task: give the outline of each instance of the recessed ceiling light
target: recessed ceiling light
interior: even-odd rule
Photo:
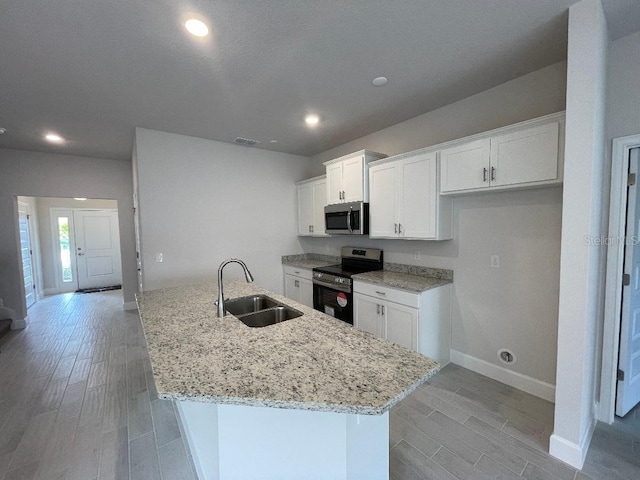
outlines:
[[[185,27],[189,33],[195,36],[199,37],[203,37],[208,36],[209,30],[206,24],[200,20],[191,18],[185,22]]]
[[[373,79],[373,82],[372,82],[374,86],[383,86],[387,84],[388,83],[388,79],[386,77],[382,76],[381,76]]]
[[[269,141],[271,142],[269,143],[273,144],[277,144],[278,142],[279,141],[274,139]]]
[[[60,144],[65,142],[64,138],[54,133],[49,133],[45,135],[45,140],[46,140],[51,143],[53,143]]]
[[[74,197],[74,200],[81,201],[85,201],[88,199],[85,197]]]
[[[305,121],[307,125],[313,127],[317,126],[320,120],[319,116],[314,114],[310,114],[305,117]]]
[[[5,128],[1,128],[0,126],[0,135],[1,135],[6,133],[6,129]]]

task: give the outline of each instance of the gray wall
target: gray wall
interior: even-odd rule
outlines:
[[[79,197],[112,199],[118,201],[123,277],[123,295],[125,303],[135,301],[136,273],[133,222],[131,166],[130,162],[4,149],[0,149],[0,223],[2,227],[0,231],[0,295],[4,300],[5,305],[17,311],[23,318],[26,314],[22,282],[19,249],[19,233],[17,227],[17,196],[54,197]]]
[[[353,243],[379,246],[384,249],[386,261],[454,269],[453,350],[500,367],[496,351],[502,347],[512,349],[519,361],[511,370],[546,383],[555,384],[562,197],[562,188],[555,188],[496,193],[487,193],[456,197],[454,201],[454,240],[439,242],[392,240],[378,241],[355,238],[322,239],[300,238],[304,251],[339,255],[339,246]],[[565,110],[566,62],[561,62],[450,105],[370,135],[315,157],[314,174],[323,173],[322,161],[364,148],[392,155],[435,144],[551,113]],[[490,254],[501,255],[501,269],[490,269]],[[420,260],[414,260],[414,252],[420,252]]]
[[[614,138],[640,133],[640,31],[612,42],[609,48],[607,88],[607,132],[609,141]],[[609,147],[609,156],[611,151]]]
[[[241,258],[247,263],[258,284],[275,292],[283,292],[281,256],[301,251],[296,235],[296,189],[293,183],[308,176],[310,161],[306,158],[191,137],[143,129],[136,129],[136,156],[139,212],[139,224],[142,253],[143,286],[145,290],[215,279],[219,264],[228,257]],[[231,265],[225,269],[225,278],[243,277],[239,265]],[[163,253],[164,261],[156,264],[156,253]]]
[[[117,201],[113,200],[89,199],[85,201],[79,201],[72,198],[41,197],[36,199],[40,249],[41,255],[42,283],[43,290],[45,294],[52,293],[57,293],[56,270],[55,262],[58,261],[57,252],[54,252],[54,241],[52,235],[50,208],[70,208],[117,209]]]

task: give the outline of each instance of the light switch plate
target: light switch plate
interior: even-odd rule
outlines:
[[[156,253],[156,262],[158,263],[162,263],[163,261],[163,253]]]
[[[490,264],[491,268],[500,268],[500,256],[498,255],[491,255],[490,260]]]

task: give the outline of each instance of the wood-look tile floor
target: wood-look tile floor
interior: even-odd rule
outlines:
[[[121,291],[99,293],[58,295],[43,299],[29,309],[28,326],[25,330],[12,332],[0,341],[0,479],[7,480],[127,480],[195,480],[192,463],[182,437],[172,402],[156,399],[148,355],[137,312],[123,312]]]
[[[553,429],[554,407],[551,403],[450,363],[437,375],[392,409],[390,417],[390,476],[392,480],[440,479],[447,480],[461,479],[598,480],[640,480],[640,407],[612,426],[598,424],[582,471],[578,471],[548,455],[549,439]]]
[[[0,342],[0,479],[94,480],[111,479],[151,480],[196,479],[193,467],[172,402],[157,400],[150,371],[150,365],[138,316],[121,310],[121,291],[59,295],[41,300],[29,310],[27,330],[13,331]],[[640,479],[640,408],[612,426],[598,426],[582,473],[552,458],[546,453],[553,423],[553,404],[455,365],[449,366],[393,409],[390,416],[390,478],[394,480],[435,479],[538,479],[595,480]]]

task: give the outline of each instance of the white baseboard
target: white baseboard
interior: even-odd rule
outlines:
[[[590,421],[589,425],[581,439],[579,444],[566,439],[555,433],[550,436],[550,446],[549,453],[556,458],[578,469],[582,469],[596,425],[596,420],[594,416]]]
[[[137,310],[137,302],[135,301],[131,301],[133,302],[123,302],[123,307],[122,305],[123,310]]]
[[[60,293],[60,290],[57,288],[45,288],[43,291],[43,295],[47,296],[52,295],[56,295]]]
[[[10,327],[12,331],[13,330],[23,329],[26,328],[26,320],[24,319],[13,319]]]
[[[550,384],[508,369],[460,352],[452,349],[450,357],[452,363],[456,364],[526,392],[552,402],[555,402],[555,386]]]

